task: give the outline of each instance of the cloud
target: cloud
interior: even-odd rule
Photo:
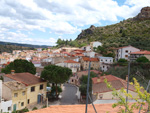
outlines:
[[[16,0],[0,0],[1,7],[0,8],[0,39],[7,40],[7,39],[12,41],[32,43],[40,44],[39,41],[34,42],[34,38],[32,38],[33,31],[36,30],[40,32],[44,32],[46,33],[59,35],[70,34],[75,34],[81,31],[82,27],[87,26],[85,25],[98,24],[102,22],[100,21],[106,21],[117,22],[119,17],[127,19],[127,18],[136,16],[140,11],[140,9],[148,4],[150,4],[150,0],[126,0],[124,4],[120,6],[117,2],[118,1],[110,0],[73,0],[75,1],[69,0]],[[54,37],[50,40],[48,39],[49,43],[50,43],[55,44],[56,40],[53,40],[58,38]],[[42,40],[41,41],[43,45],[45,43],[48,44],[48,42],[44,41],[43,37],[38,37],[38,40]],[[22,32],[23,31],[25,31],[30,32],[26,34]],[[20,33],[14,31],[20,31]],[[23,38],[18,38],[21,36]]]

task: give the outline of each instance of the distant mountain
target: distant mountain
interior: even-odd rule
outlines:
[[[36,48],[47,48],[52,46],[40,45],[42,46],[38,45],[24,44],[17,43],[5,42],[0,41],[0,53],[5,52],[9,52],[10,53],[14,50],[34,50]]]
[[[142,49],[150,50],[150,7],[145,7],[141,9],[141,11],[136,17],[127,19],[128,20],[124,20],[119,23],[102,27],[96,27],[92,25],[91,26],[90,28],[84,30],[80,33],[75,41],[77,41],[79,45],[82,44],[88,44],[93,41],[98,41],[102,42],[105,47],[118,47],[122,46],[131,45],[136,47]]]
[[[6,42],[0,41],[0,45],[12,45],[25,47],[38,48],[46,48],[51,47],[53,46],[40,45],[24,44],[18,43]]]

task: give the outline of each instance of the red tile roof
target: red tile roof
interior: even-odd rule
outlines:
[[[128,47],[131,47],[136,48],[130,45],[129,46],[125,46],[117,48],[115,49],[120,49]],[[138,49],[137,47],[136,49]]]
[[[82,57],[84,61],[88,61],[97,62],[100,60],[97,58],[92,58],[86,57]]]
[[[68,61],[64,61],[64,63],[80,63],[72,60],[66,60]]]
[[[111,89],[107,88],[107,86],[105,82],[104,81],[106,78],[107,80],[112,86],[114,88],[118,90],[122,88],[125,88],[126,90],[127,86],[127,82],[124,80],[115,76],[111,75],[105,75],[107,76],[102,76],[98,78],[99,77],[96,77],[92,78],[93,84],[93,93],[99,93],[111,91]],[[135,91],[133,90],[135,90],[133,85],[129,85],[129,90]]]
[[[139,54],[150,55],[150,51],[139,51],[130,53],[131,54]]]
[[[43,82],[45,82],[45,81],[38,77],[32,74],[28,73],[15,73],[14,75],[12,74],[6,74],[5,76],[20,82],[26,85],[26,86],[36,84]]]
[[[55,105],[51,106],[47,108],[36,110],[28,112],[29,113],[85,113],[85,105]],[[95,104],[95,107],[97,111],[97,113],[104,113],[108,112],[111,113],[115,113],[119,112],[119,107],[112,108],[112,104]],[[92,105],[88,105],[88,113],[95,113],[94,109]],[[134,113],[138,113],[138,110],[133,110]],[[143,108],[147,108],[147,105],[146,105],[144,106],[143,107]],[[130,105],[132,104],[134,103],[130,103]],[[143,112],[142,110],[141,113]]]

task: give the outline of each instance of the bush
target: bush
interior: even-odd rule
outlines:
[[[120,59],[119,58],[118,63],[127,63],[127,60],[125,59]]]
[[[31,110],[37,110],[39,108],[35,107]]]
[[[137,57],[136,62],[142,63],[140,62],[145,63],[150,61],[144,56],[138,58]]]

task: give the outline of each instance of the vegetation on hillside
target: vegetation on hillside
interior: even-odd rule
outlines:
[[[135,46],[136,47],[142,49],[150,50],[150,20],[146,20],[138,21],[138,20],[136,21],[132,19],[128,19],[128,20],[121,21],[121,22],[116,24],[103,27],[96,27],[92,26],[89,28],[85,30],[83,30],[81,34],[79,34],[76,40],[79,44],[81,43],[85,43],[89,44],[92,41],[98,41],[102,42],[105,47],[119,47],[129,45]]]
[[[58,47],[64,46],[68,46],[81,47],[90,44],[90,42],[95,41],[99,41],[103,43],[103,47],[106,48],[119,47],[129,45],[131,45],[140,49],[149,50],[150,50],[150,20],[138,20],[128,19],[126,20],[120,21],[120,23],[115,24],[102,27],[96,27],[92,25],[91,27],[82,31],[78,36],[76,40],[64,40],[58,39],[57,44]]]
[[[5,52],[12,53],[13,50],[34,50],[34,48],[30,47],[26,47],[20,46],[12,45],[6,44],[8,45],[0,45],[0,53]]]

